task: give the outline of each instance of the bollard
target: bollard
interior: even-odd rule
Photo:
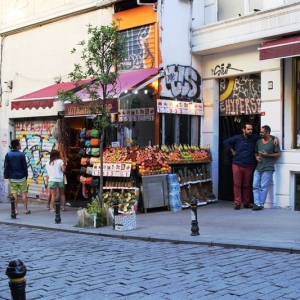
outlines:
[[[59,198],[55,198],[55,223],[57,224],[61,223],[60,210],[60,200]]]
[[[11,207],[11,219],[16,219],[15,206],[15,198],[12,194],[10,197]]]
[[[19,259],[15,259],[10,261],[6,271],[6,275],[9,277],[10,281],[9,280],[9,285],[11,292],[12,300],[26,300],[26,295],[25,291],[26,283],[25,276],[27,271],[26,267],[23,262]]]
[[[198,202],[195,198],[190,202],[191,208],[191,236],[196,236],[200,235],[199,230],[197,218],[197,202]]]
[[[114,215],[113,229],[114,227],[115,229],[115,216],[119,214],[118,212],[119,210],[119,203],[118,199],[115,198],[113,201]]]

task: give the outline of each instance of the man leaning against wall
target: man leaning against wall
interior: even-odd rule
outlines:
[[[260,131],[261,139],[257,141],[255,149],[255,155],[257,163],[257,166],[254,172],[253,181],[253,187],[254,205],[252,210],[258,211],[263,209],[265,204],[268,192],[269,185],[275,170],[275,163],[277,159],[281,154],[279,144],[275,145],[272,140],[271,134],[271,129],[268,125],[264,125]]]

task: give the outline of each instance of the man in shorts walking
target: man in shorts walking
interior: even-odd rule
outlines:
[[[20,141],[17,138],[11,141],[11,150],[6,154],[5,163],[9,163],[9,178],[11,186],[11,192],[15,199],[15,213],[18,214],[18,192],[20,192],[22,196],[22,200],[24,207],[24,214],[29,214],[32,212],[28,208],[27,200],[27,196],[28,184],[27,186],[28,170],[25,155],[20,151],[21,147]]]

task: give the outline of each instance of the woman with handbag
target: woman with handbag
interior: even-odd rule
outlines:
[[[65,190],[64,177],[64,173],[66,170],[66,166],[64,162],[60,157],[60,153],[56,150],[52,150],[50,154],[50,159],[46,164],[46,169],[48,177],[49,182],[48,183],[48,188],[50,188],[51,200],[51,204],[52,212],[55,212],[55,203],[56,191],[58,187],[58,189],[60,202],[62,209],[62,211],[66,211],[65,204]]]

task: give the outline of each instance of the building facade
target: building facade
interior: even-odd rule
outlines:
[[[154,100],[177,101],[195,103],[201,107],[199,114],[161,113],[154,101],[155,115],[152,137],[152,142],[163,144],[167,142],[210,145],[213,159],[211,169],[215,192],[219,199],[232,200],[231,161],[222,144],[224,139],[240,132],[240,124],[245,121],[253,123],[255,130],[259,133],[259,127],[266,124],[270,126],[273,134],[279,138],[282,154],[277,163],[267,202],[270,207],[287,207],[299,211],[300,175],[300,154],[299,71],[299,26],[300,6],[299,1],[285,0],[270,1],[238,0],[233,1],[211,0],[138,1],[94,1],[90,0],[44,2],[36,1],[18,1],[17,6],[9,1],[2,1],[0,30],[1,38],[1,88],[0,128],[1,142],[1,170],[11,137],[27,134],[28,149],[38,149],[37,154],[33,154],[33,180],[37,190],[32,196],[42,194],[39,179],[39,160],[43,161],[43,150],[49,151],[55,142],[51,137],[51,128],[57,121],[57,116],[66,108],[57,98],[46,105],[45,98],[28,98],[31,92],[51,86],[55,81],[68,82],[68,74],[79,57],[69,52],[81,40],[86,38],[86,24],[107,25],[120,13],[122,18],[127,18],[126,11],[139,8],[148,9],[149,19],[136,14],[132,24],[125,19],[123,30],[134,36],[140,32],[139,40],[145,48],[143,53],[148,53],[145,68],[157,68],[163,73],[157,77],[160,83]],[[8,192],[1,176],[1,201],[7,196]],[[24,94],[26,101],[35,100],[35,105],[22,104]],[[144,26],[147,30],[133,30]],[[143,39],[145,32],[148,37]]]
[[[220,199],[230,196],[228,189],[230,169],[228,158],[224,152],[222,141],[237,132],[238,124],[245,120],[252,122],[257,131],[261,125],[269,125],[272,130],[272,134],[278,137],[282,151],[282,156],[278,159],[269,192],[267,203],[270,207],[287,207],[292,209],[299,210],[299,154],[299,91],[298,82],[299,78],[298,63],[300,51],[299,42],[299,34],[300,24],[298,20],[300,13],[300,5],[299,1],[280,0],[276,1],[230,1],[230,6],[227,1],[190,1],[190,5],[193,12],[192,37],[192,49],[194,62],[202,71],[204,107],[212,106],[205,110],[205,128],[203,134],[203,140],[209,138],[212,142],[214,162],[214,172],[218,177],[219,187],[218,194]],[[209,109],[211,115],[207,119]],[[208,133],[204,132],[208,129],[212,130]],[[200,14],[204,18],[197,18]]]

